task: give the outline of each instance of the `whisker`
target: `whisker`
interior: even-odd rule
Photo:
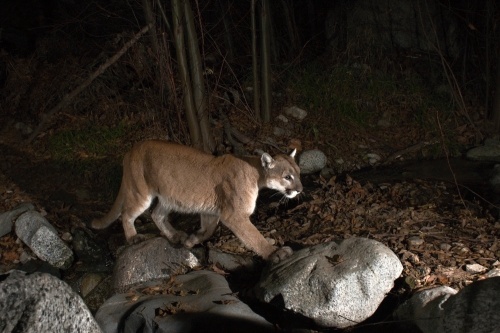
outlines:
[[[273,193],[270,195],[270,198],[274,197],[274,196],[282,194],[283,193],[277,192]]]

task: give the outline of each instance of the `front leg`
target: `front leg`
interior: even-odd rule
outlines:
[[[169,215],[170,211],[165,208],[159,201],[158,203],[153,211],[151,216],[154,222],[160,230],[164,236],[168,239],[170,243],[175,244],[183,244],[188,237],[184,231],[180,231],[176,229],[170,224],[169,220]]]
[[[247,248],[253,251],[264,259],[274,262],[278,262],[292,254],[293,251],[288,247],[279,248],[271,245],[251,222],[249,216],[241,214],[234,214],[223,217],[222,221],[240,240]]]

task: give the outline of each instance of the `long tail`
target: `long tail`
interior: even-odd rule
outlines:
[[[102,229],[106,228],[114,222],[121,214],[124,198],[122,189],[123,183],[119,191],[114,203],[110,211],[103,217],[99,219],[94,219],[91,224],[91,227],[95,229]]]

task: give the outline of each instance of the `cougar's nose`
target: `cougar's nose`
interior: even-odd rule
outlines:
[[[303,187],[300,181],[297,185],[296,191],[299,193],[303,192]]]

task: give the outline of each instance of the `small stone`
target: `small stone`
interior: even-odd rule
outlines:
[[[466,267],[466,271],[473,274],[477,274],[482,273],[488,270],[487,269],[487,268],[479,264],[467,264]]]
[[[440,245],[440,249],[444,251],[448,251],[450,250],[452,246],[450,244],[446,243],[441,243]]]
[[[423,244],[424,244],[424,240],[421,238],[417,236],[413,236],[409,238],[408,238],[407,242],[410,247],[414,247],[419,246]]]
[[[500,276],[500,268],[495,268],[491,270],[485,274],[486,279],[487,278],[496,277]]]
[[[61,235],[61,239],[66,242],[71,242],[73,238],[71,234],[72,233],[66,232],[65,232]]]
[[[96,273],[86,273],[82,278],[80,284],[80,293],[82,297],[86,297],[105,277],[105,275]]]
[[[273,223],[277,221],[278,219],[278,217],[276,216],[272,216],[270,217],[265,221],[268,223]]]
[[[299,165],[302,174],[310,174],[321,171],[326,165],[327,163],[327,157],[322,151],[318,150],[307,150],[302,153],[299,158]]]
[[[341,158],[337,158],[339,159],[335,159],[335,161],[336,163],[341,165],[345,163],[345,161]]]
[[[369,153],[365,155],[365,159],[367,159],[370,165],[371,163],[371,165],[375,164],[381,160],[381,157],[377,154],[373,153]]]
[[[295,118],[295,119],[300,121],[304,119],[307,115],[307,111],[304,110],[296,106],[290,106],[292,107],[285,108],[284,111],[285,115]]]
[[[328,180],[334,176],[335,176],[335,172],[334,169],[326,167],[327,168],[323,168],[320,172],[321,177],[326,180]]]
[[[466,247],[463,247],[459,249],[459,252],[465,254],[465,253],[469,253],[470,251],[470,249]]]
[[[24,251],[20,254],[19,261],[23,264],[24,264],[31,260],[35,259],[29,254],[25,251]]]
[[[287,118],[283,115],[281,114],[277,116],[276,119],[276,120],[284,123],[288,123],[289,122],[288,118]]]

